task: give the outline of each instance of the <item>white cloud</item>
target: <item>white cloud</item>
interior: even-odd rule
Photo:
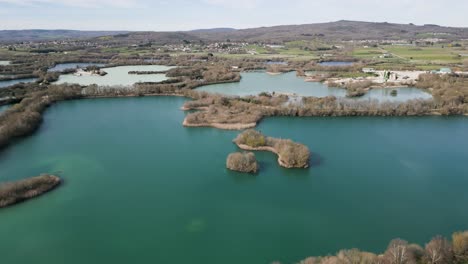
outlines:
[[[34,6],[39,7],[44,4],[51,4],[56,5],[77,7],[86,8],[100,8],[105,7],[126,8],[133,7],[137,6],[137,0],[78,0],[0,0],[0,4],[4,3],[9,4],[24,6]]]

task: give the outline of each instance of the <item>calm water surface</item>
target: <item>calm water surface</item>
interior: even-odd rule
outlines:
[[[108,68],[101,69],[109,74],[102,76],[87,76],[89,75],[78,76],[71,74],[61,75],[59,79],[56,83],[58,84],[65,83],[76,83],[82,85],[87,85],[96,84],[102,86],[130,86],[138,82],[158,82],[163,81],[169,79],[163,74],[154,74],[144,75],[128,74],[129,71],[163,71],[172,68],[168,66],[152,65],[139,65],[135,66],[123,66]]]
[[[62,71],[66,69],[83,68],[94,65],[95,66],[102,67],[106,64],[92,63],[60,63],[62,64],[57,64],[53,67],[47,70],[50,72],[58,71]]]
[[[449,235],[454,231],[468,229],[468,191],[468,168],[465,161],[468,156],[468,119],[460,117],[388,118],[267,118],[258,128],[265,133],[275,137],[291,138],[308,145],[313,154],[312,168],[305,170],[289,170],[278,167],[274,154],[261,152],[256,154],[262,168],[258,176],[249,176],[227,171],[224,166],[227,155],[237,149],[232,142],[237,132],[205,128],[184,128],[181,124],[185,114],[178,109],[185,103],[183,98],[162,97],[85,100],[61,102],[46,111],[43,124],[38,132],[0,153],[0,181],[15,180],[45,172],[55,173],[63,177],[65,184],[53,192],[34,200],[0,211],[0,252],[3,263],[71,264],[94,263],[268,263],[275,261],[294,263],[310,255],[325,255],[343,248],[360,248],[364,250],[383,251],[391,238],[401,237],[413,242],[424,243],[436,234]]]
[[[353,62],[337,61],[329,61],[327,62],[323,62],[319,63],[319,65],[324,66],[351,66],[355,63]]]
[[[288,63],[283,61],[269,61],[265,63],[268,65],[288,65]]]
[[[0,66],[10,65],[8,64],[12,63],[10,61],[6,61],[0,60]]]
[[[0,113],[6,110],[11,106],[9,105],[4,105],[0,106]]]
[[[342,88],[337,88],[329,87],[322,83],[318,82],[305,82],[304,79],[297,77],[295,72],[291,72],[278,75],[269,75],[264,72],[249,72],[241,74],[242,78],[240,82],[236,83],[218,84],[201,87],[196,90],[207,92],[241,96],[256,95],[262,92],[272,92],[290,94],[295,94],[305,96],[325,97],[327,96],[346,97],[346,90]],[[412,99],[431,99],[432,97],[429,93],[417,88],[388,88],[386,89],[374,89],[368,92],[365,96],[357,98],[353,98],[353,100],[364,100],[375,99],[381,101],[385,101],[400,102]],[[398,90],[397,96],[391,96],[391,90]]]
[[[0,88],[2,88],[14,85],[20,83],[28,83],[36,81],[36,79],[34,78],[23,78],[25,79],[20,79],[8,80],[0,81]]]

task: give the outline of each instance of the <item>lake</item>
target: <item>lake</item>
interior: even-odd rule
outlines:
[[[229,95],[242,96],[253,95],[257,95],[262,92],[272,92],[289,94],[293,93],[302,96],[327,97],[325,96],[346,97],[347,91],[342,88],[329,87],[321,82],[305,82],[303,78],[297,77],[295,72],[291,72],[277,75],[270,75],[263,72],[247,72],[241,74],[242,78],[240,82],[235,83],[217,84],[200,87],[196,90]],[[431,99],[432,97],[429,93],[417,88],[387,88],[385,89],[373,89],[363,96],[358,98],[352,98],[355,100],[364,100],[375,99],[381,101],[386,101],[399,102],[406,101],[410,99]],[[399,93],[395,96],[390,95],[392,90],[397,90]]]
[[[448,236],[455,231],[468,229],[468,191],[468,168],[465,164],[468,153],[468,119],[463,117],[432,117],[410,118],[377,117],[369,118],[266,118],[257,129],[270,136],[294,139],[307,145],[312,151],[312,167],[307,170],[287,170],[278,166],[275,155],[265,152],[256,153],[261,166],[260,173],[254,177],[225,170],[226,156],[237,149],[232,140],[239,132],[204,128],[184,128],[181,124],[185,114],[179,109],[186,100],[176,97],[144,97],[69,101],[58,103],[45,112],[43,124],[35,134],[16,143],[0,153],[0,181],[11,181],[46,172],[59,174],[65,182],[60,188],[39,198],[0,211],[0,250],[3,263],[71,264],[94,263],[201,263],[252,264],[273,262],[294,263],[308,256],[332,254],[343,248],[357,248],[379,252],[383,252],[391,239],[401,237],[411,242],[424,243],[437,234]]]
[[[53,67],[47,70],[50,72],[61,71],[67,69],[84,68],[90,66],[95,65],[93,66],[101,67],[105,66],[105,64],[93,63],[60,63],[62,64],[57,64]]]
[[[11,105],[3,105],[1,106],[0,107],[0,113],[2,113],[2,112],[7,110]]]
[[[340,67],[347,66],[351,66],[355,63],[353,62],[337,61],[329,61],[325,62],[320,62],[319,65],[324,66],[333,67],[331,66]]]
[[[2,88],[10,86],[21,83],[28,83],[36,81],[36,78],[23,78],[25,79],[20,79],[8,80],[0,81],[0,88]]]
[[[67,83],[76,83],[82,85],[87,85],[96,84],[100,86],[130,86],[138,82],[159,82],[169,79],[163,74],[148,74],[142,75],[132,74],[128,74],[129,71],[163,71],[171,69],[173,67],[157,65],[138,65],[136,66],[123,66],[107,68],[103,68],[101,69],[108,73],[108,74],[104,76],[95,76],[87,75],[79,76],[72,74],[61,75],[56,83],[58,84]]]
[[[5,66],[10,64],[12,62],[8,61],[0,60],[0,66]]]
[[[268,61],[264,64],[271,65],[288,65],[288,63],[283,61]]]

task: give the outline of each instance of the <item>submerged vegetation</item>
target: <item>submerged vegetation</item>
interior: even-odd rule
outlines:
[[[463,232],[457,232],[452,235],[452,240],[450,241],[440,236],[435,237],[423,247],[416,244],[410,244],[406,241],[401,239],[395,239],[390,242],[385,252],[379,255],[368,252],[363,252],[357,249],[345,250],[339,251],[335,256],[315,257],[308,258],[300,262],[300,264],[388,264],[463,264],[468,262],[468,231]]]
[[[259,166],[255,157],[255,154],[251,152],[238,152],[234,153],[230,153],[228,157],[226,163],[226,167],[231,170],[246,173],[257,173]]]
[[[282,167],[289,168],[309,168],[310,152],[307,146],[292,141],[287,139],[279,139],[265,136],[258,131],[249,129],[238,135],[234,141],[240,149],[249,150],[269,151],[278,155],[278,162]]]
[[[43,175],[13,182],[0,184],[0,208],[10,206],[17,203],[36,197],[49,191],[53,189],[59,185],[61,181],[59,177],[52,175],[45,174]]]

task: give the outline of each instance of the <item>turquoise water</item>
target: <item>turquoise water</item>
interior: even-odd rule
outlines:
[[[104,71],[108,73],[108,74],[104,76],[100,76],[88,75],[79,76],[72,74],[61,75],[56,83],[58,84],[67,83],[76,83],[82,85],[87,85],[96,84],[100,86],[130,86],[138,82],[159,82],[169,79],[163,74],[154,74],[144,75],[128,74],[129,71],[163,71],[168,70],[173,67],[166,66],[154,65],[137,65],[135,66],[123,66],[108,68],[103,68]]]
[[[20,83],[28,83],[36,81],[36,79],[34,78],[27,78],[23,79],[18,79],[10,80],[0,81],[0,88],[2,88],[14,85]]]
[[[278,167],[274,154],[263,152],[256,153],[262,169],[257,176],[243,175],[225,170],[225,158],[236,149],[232,141],[238,132],[204,128],[184,128],[181,124],[185,114],[178,109],[186,102],[183,98],[162,97],[140,98],[100,99],[61,102],[46,111],[43,124],[37,133],[0,152],[0,181],[14,180],[47,172],[61,175],[65,182],[60,188],[42,197],[0,211],[0,251],[3,263],[73,264],[92,263],[270,263],[274,261],[294,263],[310,255],[325,255],[343,248],[356,248],[382,252],[390,240],[397,237],[420,243],[426,242],[436,234],[448,235],[455,231],[468,229],[468,191],[468,168],[465,164],[468,153],[468,119],[463,117],[383,118],[266,118],[258,128],[269,136],[294,139],[307,145],[312,151],[312,167],[307,170],[289,170]]]
[[[4,105],[0,106],[0,113],[6,110],[11,106],[9,105]]]
[[[83,68],[94,65],[95,66],[102,67],[106,64],[92,63],[60,63],[62,64],[57,64],[53,67],[47,70],[50,72],[58,71],[62,71],[66,69]]]
[[[270,75],[263,72],[249,72],[241,74],[242,78],[240,82],[236,83],[217,84],[200,87],[196,90],[229,95],[243,96],[252,95],[257,95],[262,92],[271,92],[287,94],[294,94],[304,96],[324,97],[329,96],[342,97],[346,97],[346,90],[342,88],[337,88],[329,87],[322,83],[318,82],[305,82],[304,79],[296,77],[296,72],[291,72],[278,75]],[[387,88],[383,89],[374,89],[368,92],[365,96],[357,98],[353,98],[353,100],[369,100],[369,99],[382,101],[401,102],[413,99],[431,99],[432,97],[429,93],[417,88]],[[389,93],[394,89],[398,91],[397,96],[393,96]]]

